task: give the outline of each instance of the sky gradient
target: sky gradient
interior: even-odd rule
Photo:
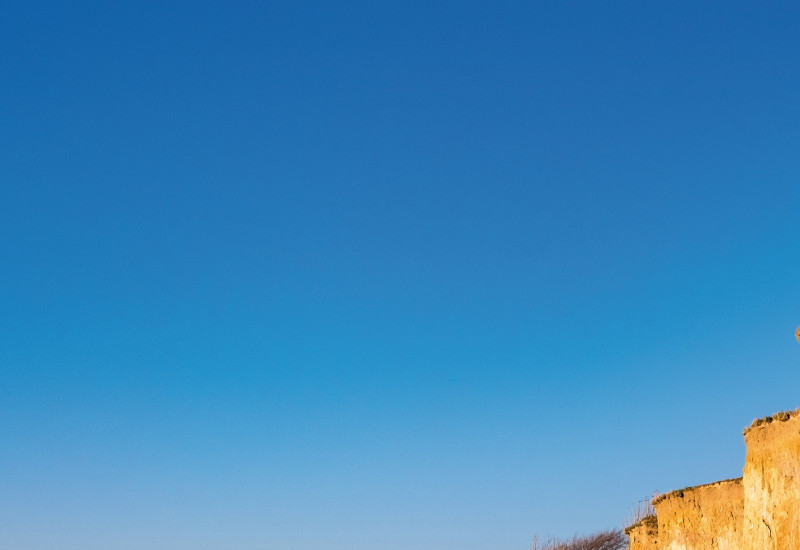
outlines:
[[[741,475],[744,454],[741,431],[753,418],[800,406],[800,346],[792,334],[800,322],[800,10],[796,2],[625,1],[227,2],[10,2],[0,18],[0,259],[0,548],[11,550],[526,550],[535,534],[564,536],[622,525],[636,502],[664,491]]]

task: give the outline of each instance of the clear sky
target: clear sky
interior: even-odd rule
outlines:
[[[6,0],[0,21],[0,548],[10,550],[526,550],[534,534],[563,536],[622,525],[636,501],[667,490],[741,475],[744,453],[741,431],[753,418],[800,406],[800,346],[792,336],[800,317],[800,11],[797,2],[681,1],[184,1],[52,2]]]

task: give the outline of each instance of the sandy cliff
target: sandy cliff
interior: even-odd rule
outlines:
[[[639,522],[625,529],[625,534],[629,536],[630,542],[629,550],[658,550],[658,522],[656,516],[648,516]]]
[[[659,550],[742,550],[742,527],[744,506],[742,479],[738,478],[680,490],[665,494],[655,499],[653,503],[657,511]]]
[[[747,449],[743,477],[675,491],[657,497],[653,502],[656,512],[656,518],[648,518],[624,530],[630,539],[630,550],[800,550],[800,409],[757,420],[743,432]]]
[[[800,550],[800,409],[755,421],[744,433],[747,450],[744,472],[744,492],[745,508],[744,523],[745,543],[742,550]]]

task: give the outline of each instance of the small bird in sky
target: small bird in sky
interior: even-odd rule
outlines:
[[[798,327],[795,333],[795,335],[798,341],[800,341],[800,327]]]

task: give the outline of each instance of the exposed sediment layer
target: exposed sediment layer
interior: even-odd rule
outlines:
[[[800,409],[755,421],[744,433],[747,450],[744,472],[744,544],[741,550],[800,550]]]
[[[658,550],[742,550],[742,531],[744,511],[744,495],[742,477],[670,492],[653,500],[657,513]]]
[[[629,538],[630,541],[629,550],[658,550],[658,522],[656,516],[647,516],[637,523],[625,529],[625,533]]]

